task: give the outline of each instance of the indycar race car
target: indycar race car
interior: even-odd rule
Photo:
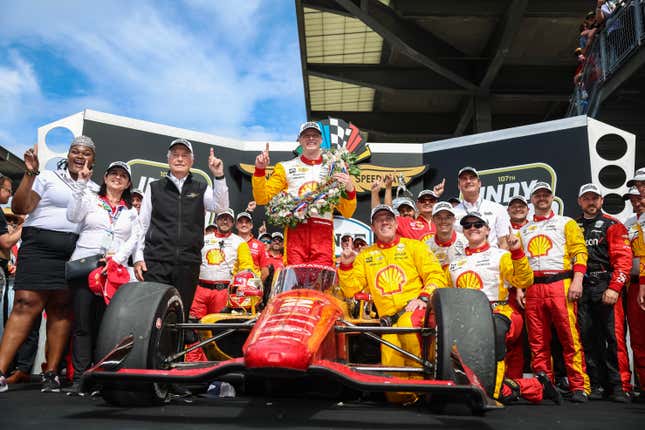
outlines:
[[[147,282],[126,284],[117,291],[103,318],[97,346],[97,364],[83,375],[84,388],[99,383],[103,397],[108,403],[125,406],[159,404],[165,402],[171,384],[192,384],[231,379],[246,393],[267,392],[286,385],[311,393],[324,389],[329,393],[365,393],[408,392],[418,393],[429,402],[462,401],[478,413],[502,406],[491,397],[495,385],[496,362],[493,319],[486,295],[477,290],[445,288],[436,290],[426,313],[426,326],[421,328],[392,327],[377,318],[367,294],[362,293],[349,300],[342,297],[335,268],[315,265],[286,266],[277,274],[263,309],[256,313],[256,306],[242,306],[225,313],[208,315],[196,323],[185,323],[183,305],[176,289],[169,285]],[[384,340],[380,335],[392,333],[416,333],[421,338],[422,352],[420,357]],[[417,364],[416,366],[388,367],[381,365],[379,348],[393,348]],[[209,361],[193,363],[184,361],[186,354],[201,348]],[[232,294],[249,297],[262,297],[262,289],[246,287]],[[200,340],[186,349],[183,336],[189,331],[199,333]],[[339,390],[327,390],[331,386],[343,388]]]

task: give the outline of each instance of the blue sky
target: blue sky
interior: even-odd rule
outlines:
[[[0,10],[0,145],[21,156],[25,149],[35,143],[37,127],[87,108],[229,137],[256,140],[293,140],[299,123],[306,119],[294,1],[288,0],[238,0],[122,1],[34,1],[3,1]]]

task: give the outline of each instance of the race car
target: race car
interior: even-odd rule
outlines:
[[[493,321],[487,297],[478,290],[445,288],[436,290],[426,313],[426,326],[421,328],[389,327],[386,321],[379,321],[368,295],[363,293],[349,299],[342,297],[335,268],[306,264],[288,266],[277,274],[263,309],[258,312],[256,306],[232,308],[226,313],[208,315],[196,323],[184,322],[184,306],[176,289],[169,285],[147,282],[126,284],[118,290],[103,318],[97,346],[97,364],[83,375],[85,388],[100,382],[102,396],[110,404],[126,406],[161,404],[166,400],[170,385],[202,383],[234,377],[244,384],[246,394],[283,386],[285,382],[310,393],[331,385],[344,390],[326,390],[333,393],[349,392],[360,393],[411,392],[420,394],[429,404],[455,400],[465,402],[477,413],[501,407],[491,396],[495,385],[496,361]],[[422,353],[419,357],[382,339],[380,335],[390,333],[416,333],[422,340]],[[380,365],[379,347],[393,348],[415,362],[418,366],[388,367]],[[194,363],[184,362],[185,354],[202,347],[209,361]],[[188,348],[184,348],[184,334],[189,330],[198,332],[201,341]],[[247,286],[236,293],[250,297],[262,297],[262,290]]]

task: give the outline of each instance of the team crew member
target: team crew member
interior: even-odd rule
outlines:
[[[65,215],[68,203],[77,187],[78,173],[86,165],[93,166],[95,158],[95,144],[89,137],[79,136],[72,140],[66,160],[54,171],[39,171],[40,166],[38,158],[37,146],[26,151],[24,157],[26,171],[12,201],[12,211],[17,214],[30,214],[23,225],[22,242],[18,258],[14,287],[15,293],[14,306],[7,322],[0,346],[0,392],[7,390],[5,375],[17,351],[32,329],[33,324],[45,309],[47,316],[46,365],[42,379],[42,392],[59,392],[61,387],[57,371],[68,340],[71,326],[71,296],[65,280],[65,264],[71,256],[78,238],[79,225],[68,221]],[[98,186],[91,181],[89,186],[97,190]]]
[[[253,222],[250,212],[240,212],[236,217],[236,227],[237,235],[246,241],[249,247],[253,259],[255,272],[261,274],[262,282],[269,276],[269,264],[265,244],[252,236]]]
[[[425,242],[428,247],[434,254],[443,268],[453,261],[464,256],[467,241],[463,234],[454,230],[455,216],[452,204],[446,202],[437,202],[433,209],[433,223],[436,227],[436,235]]]
[[[274,232],[270,237],[271,238],[268,250],[267,251],[267,257],[269,265],[273,266],[274,272],[279,269],[283,269],[284,265],[283,261],[284,257],[284,238],[282,233],[278,232]]]
[[[143,235],[134,258],[136,279],[170,284],[178,289],[186,310],[192,302],[198,280],[203,244],[203,230],[205,209],[216,213],[229,207],[228,188],[225,181],[223,161],[215,157],[212,147],[208,160],[208,167],[214,178],[212,187],[194,179],[190,170],[193,166],[194,156],[192,145],[187,139],[177,139],[170,142],[167,158],[170,171],[166,177],[151,183],[144,196],[139,216]]]
[[[487,239],[490,229],[485,218],[477,212],[471,212],[461,219],[460,223],[468,242],[464,256],[451,262],[446,268],[447,277],[451,285],[458,288],[480,289],[489,299],[495,321],[496,337],[503,337],[506,348],[513,347],[518,342],[521,346],[523,320],[521,315],[508,304],[509,290],[510,284],[520,288],[528,288],[533,282],[533,274],[518,237],[511,235],[506,239],[511,252],[490,246]],[[544,371],[539,373],[536,378],[519,378],[507,379],[505,360],[499,360],[497,367],[497,376],[494,397],[506,404],[521,396],[532,403],[539,403],[545,395],[559,405],[563,402],[561,396]]]
[[[398,212],[400,217],[415,219],[417,214],[416,211],[416,206],[412,199],[404,197],[394,199],[392,205],[394,209]]]
[[[436,227],[432,221],[432,211],[435,204],[438,200],[438,194],[433,190],[423,190],[418,194],[416,205],[418,212],[417,218],[410,218],[401,216],[397,217],[397,234],[402,237],[420,240],[423,242],[430,240],[436,232]]]
[[[625,403],[629,401],[628,393],[632,391],[625,330],[625,314],[623,308],[623,289],[628,280],[632,262],[632,253],[626,228],[615,218],[602,212],[603,198],[599,189],[595,184],[589,183],[580,187],[578,203],[584,213],[576,220],[583,231],[588,253],[587,269],[583,282],[583,293],[578,305],[578,321],[585,355],[587,372],[591,382],[591,399],[602,399],[602,387],[612,401]]]
[[[632,224],[627,226],[630,241],[633,253],[633,259],[629,289],[628,287],[626,310],[630,333],[630,342],[633,353],[634,369],[641,388],[641,394],[639,401],[643,401],[643,386],[645,386],[645,215],[642,215],[645,211],[645,167],[637,170],[635,176],[627,184],[639,191],[640,198],[629,197],[638,218],[632,221]]]
[[[539,182],[534,185],[531,194],[531,201],[534,207],[535,213],[531,222],[519,229],[524,249],[534,274],[534,284],[526,290],[525,303],[525,314],[530,346],[533,358],[532,365],[535,374],[544,370],[552,381],[553,375],[551,360],[551,338],[553,325],[562,346],[565,365],[571,391],[571,402],[587,402],[590,391],[590,384],[585,368],[584,355],[577,326],[576,303],[582,295],[582,280],[586,271],[587,251],[582,233],[576,222],[570,218],[554,214],[551,208],[554,197],[549,183]]]
[[[498,246],[507,249],[506,240],[510,225],[509,217],[504,206],[494,202],[484,199],[481,195],[481,180],[477,171],[475,168],[468,166],[459,170],[458,175],[458,187],[463,197],[462,201],[455,208],[456,220],[458,221],[468,213],[473,211],[481,213],[486,219],[490,227],[489,242],[492,246]],[[459,232],[461,229],[460,225],[456,225]]]
[[[258,276],[248,244],[244,239],[232,232],[234,220],[232,209],[227,209],[218,213],[216,217],[217,233],[204,235],[204,246],[201,251],[202,261],[200,268],[199,282],[190,311],[191,318],[199,320],[207,314],[219,312],[227,305],[229,285],[235,274],[243,270],[250,270]]]
[[[140,211],[141,206],[144,194],[143,193],[140,189],[131,189],[132,207],[136,209],[137,213]]]
[[[357,293],[365,289],[370,293],[380,316],[389,318],[393,327],[421,327],[422,322],[427,304],[434,290],[446,286],[446,279],[437,260],[420,241],[399,237],[396,233],[397,225],[396,214],[389,205],[380,205],[373,209],[371,215],[372,229],[376,238],[376,243],[364,249],[358,254],[350,248],[344,249],[340,257],[339,279],[341,288],[345,296],[351,298]],[[417,334],[387,334],[382,338],[416,355],[420,355],[420,347]],[[381,346],[381,362],[387,366],[418,366],[418,364],[406,358],[390,348]],[[414,396],[404,395],[388,395],[389,400],[398,401],[414,400]]]
[[[627,229],[632,225],[637,222],[639,217],[642,212],[642,208],[640,204],[641,198],[640,193],[636,187],[632,186],[622,197],[624,201],[630,201],[631,207],[632,205],[633,214],[625,220],[624,224]]]
[[[269,143],[264,151],[256,157],[255,170],[252,180],[254,201],[260,205],[266,205],[278,192],[285,191],[295,197],[301,197],[308,192],[317,189],[322,181],[328,177],[328,167],[322,163],[322,136],[320,127],[317,122],[307,122],[301,125],[298,140],[303,154],[289,161],[277,163],[270,178],[266,179],[266,170],[269,165]],[[308,263],[334,266],[333,208],[331,211],[309,219],[294,227],[286,227],[284,232],[286,253],[285,264],[293,264]],[[356,209],[356,190],[350,175],[346,173],[336,173],[333,178],[345,186],[346,198],[342,196],[336,209],[346,218],[351,217]]]

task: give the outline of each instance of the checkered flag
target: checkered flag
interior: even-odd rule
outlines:
[[[365,150],[365,143],[358,128],[352,124],[341,119],[333,118],[326,119],[319,122],[323,131],[323,140],[322,147],[327,149],[335,147],[344,147],[350,152],[360,153]]]

